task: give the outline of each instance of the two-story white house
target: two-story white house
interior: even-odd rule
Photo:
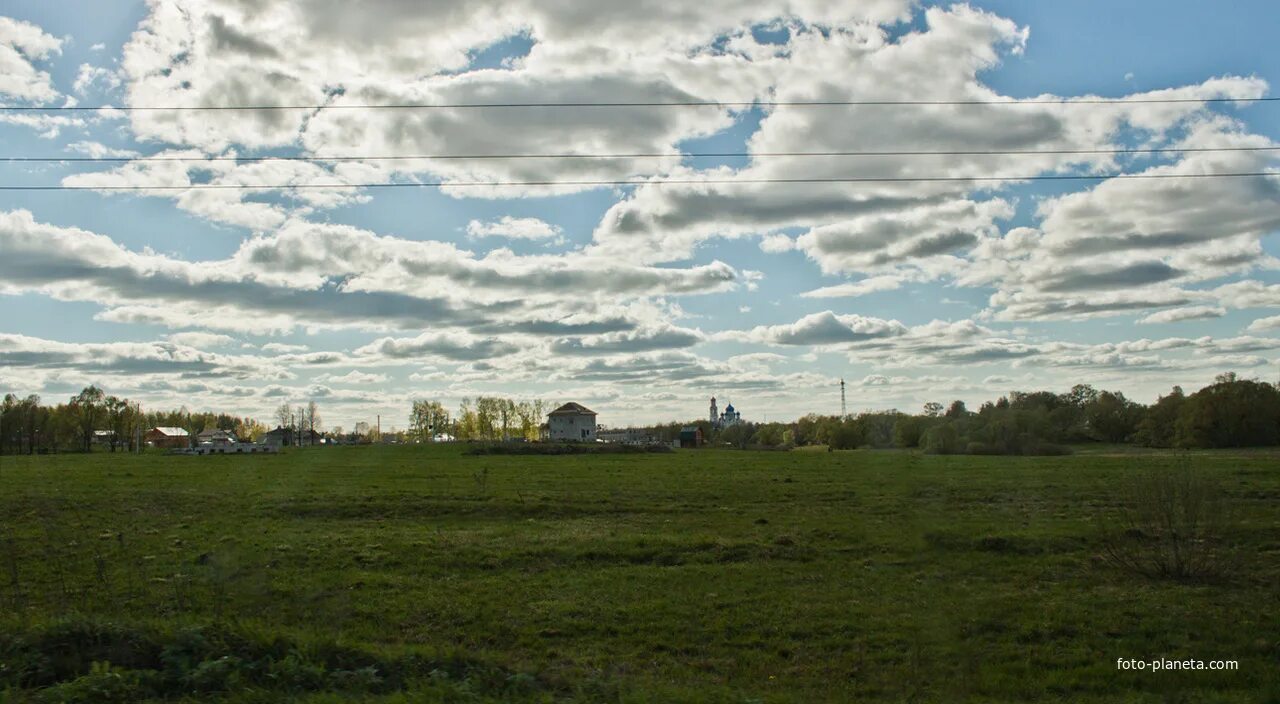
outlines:
[[[548,414],[548,439],[552,441],[596,442],[597,414],[578,403],[569,402],[556,409]]]

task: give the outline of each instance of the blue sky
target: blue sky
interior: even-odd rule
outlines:
[[[1017,174],[1274,170],[1278,151],[1179,152],[1106,161],[1036,157],[682,159],[691,151],[743,151],[1127,147],[1256,148],[1280,140],[1280,102],[1233,104],[782,108],[733,112],[703,109],[443,111],[408,116],[392,111],[328,110],[301,121],[256,122],[244,113],[58,113],[72,124],[0,118],[0,136],[10,156],[406,154],[500,152],[669,152],[673,158],[606,161],[423,162],[392,172],[375,162],[334,169],[288,162],[217,162],[174,170],[154,163],[0,164],[4,184],[240,183],[795,177],[809,175],[997,175],[1011,179],[989,187],[725,185],[496,191],[408,188],[354,191],[137,193],[0,191],[0,233],[11,256],[0,267],[0,389],[58,398],[92,382],[159,407],[183,404],[267,416],[275,405],[317,399],[334,425],[407,414],[409,400],[495,394],[587,403],[610,425],[700,416],[710,395],[731,399],[749,419],[837,411],[839,378],[850,380],[853,408],[918,408],[924,401],[985,400],[1019,387],[1061,389],[1083,380],[1148,402],[1175,383],[1194,388],[1227,369],[1272,379],[1280,346],[1277,179],[1015,182]],[[555,100],[930,99],[1055,96],[1243,98],[1275,95],[1280,61],[1266,34],[1280,19],[1275,3],[1130,2],[833,3],[797,17],[786,6],[725,0],[670,17],[615,2],[554,11],[533,3],[449,7],[388,3],[380,26],[305,2],[282,2],[249,16],[236,3],[15,2],[5,4],[0,44],[26,81],[0,91],[5,105],[196,105],[315,101],[341,86],[340,102],[439,102]]]

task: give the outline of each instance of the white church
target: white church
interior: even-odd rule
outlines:
[[[742,422],[741,413],[735,410],[734,406],[730,402],[725,408],[723,413],[719,412],[716,398],[712,397],[710,401],[710,421],[713,426],[717,428],[727,428]]]

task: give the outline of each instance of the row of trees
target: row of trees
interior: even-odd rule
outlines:
[[[89,386],[64,403],[45,405],[37,394],[23,398],[7,393],[0,404],[0,454],[33,454],[42,452],[90,451],[96,442],[113,452],[118,450],[135,451],[143,434],[151,428],[162,426],[184,428],[193,435],[207,429],[215,428],[231,432],[241,439],[254,440],[268,429],[254,419],[221,413],[193,412],[183,408],[160,411],[143,411],[139,403],[106,393],[96,386]]]
[[[551,404],[541,399],[516,401],[508,398],[481,396],[474,399],[462,398],[456,417],[452,417],[442,402],[435,400],[415,400],[412,405],[407,436],[408,441],[427,442],[442,439],[497,441],[521,439],[532,441],[540,439],[540,426]]]
[[[1208,448],[1280,445],[1280,390],[1273,384],[1239,378],[1230,372],[1216,377],[1215,383],[1187,396],[1178,386],[1150,407],[1129,400],[1121,392],[1100,391],[1082,383],[1061,394],[1045,391],[1012,393],[971,412],[961,400],[946,406],[935,402],[927,403],[917,415],[893,411],[869,413],[846,417],[809,415],[790,423],[743,423],[718,430],[705,420],[693,422],[713,444],[739,447],[825,445],[834,449],[869,448],[918,448],[936,454],[1055,454],[1068,451],[1066,445],[1086,442],[1129,443],[1152,447]],[[657,440],[675,439],[682,424],[666,424],[651,429]]]
[[[313,399],[305,406],[291,407],[287,402],[276,408],[275,417],[277,427],[291,430],[290,436],[294,445],[315,445],[321,437],[321,432],[316,430],[317,426],[322,426],[317,403]],[[340,434],[341,428],[335,428],[335,433]]]
[[[891,411],[844,417],[809,415],[790,423],[739,424],[718,430],[706,419],[693,422],[710,442],[741,447],[823,445],[836,449],[871,447],[919,448],[938,454],[1045,454],[1062,452],[1067,444],[1086,442],[1132,443],[1154,447],[1205,448],[1280,445],[1280,390],[1277,386],[1227,373],[1215,378],[1215,383],[1189,395],[1177,387],[1149,407],[1131,401],[1122,394],[1078,384],[1065,393],[1015,392],[971,411],[959,400],[947,406],[931,401],[917,415]],[[231,432],[243,440],[256,440],[269,429],[252,418],[187,410],[143,411],[139,404],[90,386],[63,403],[44,405],[36,394],[23,399],[8,393],[0,406],[0,454],[90,450],[96,441],[113,451],[134,450],[146,429],[159,426],[182,427],[193,435],[211,427]],[[464,398],[454,418],[439,400],[415,400],[402,441],[427,442],[444,437],[466,440],[537,440],[549,404],[542,400],[517,401],[498,397]],[[299,442],[312,443],[319,437],[320,415],[314,400],[305,406],[280,405],[275,414],[278,426],[292,429]],[[685,424],[673,423],[650,428],[658,441],[674,441]],[[365,442],[379,440],[367,423],[357,423],[354,436]],[[339,427],[331,434],[344,436]]]

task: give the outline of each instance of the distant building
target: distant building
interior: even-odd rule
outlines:
[[[147,444],[157,448],[174,449],[190,448],[191,441],[190,434],[184,428],[170,427],[156,427],[146,432],[143,439]]]
[[[198,445],[194,448],[184,451],[185,454],[201,455],[246,454],[275,453],[279,451],[279,447],[246,442],[235,442],[231,443],[213,443]]]
[[[277,428],[264,434],[259,440],[259,444],[268,446],[277,447],[291,446],[294,442],[294,433],[292,428],[286,428],[279,425]]]
[[[324,437],[318,432],[309,428],[303,430],[298,433],[298,441],[300,445],[308,446],[324,444]]]
[[[652,444],[657,442],[650,430],[645,428],[624,428],[620,429],[598,429],[595,435],[599,441],[610,443],[641,445]]]
[[[96,445],[110,445],[114,443],[116,439],[116,433],[112,430],[93,430],[92,442]]]
[[[594,442],[597,437],[596,413],[577,403],[569,402],[556,409],[548,414],[548,438],[552,441],[569,441]]]
[[[703,435],[700,427],[694,426],[686,426],[681,429],[679,436],[679,446],[682,448],[695,448],[700,447],[703,443]]]
[[[732,426],[742,422],[741,413],[737,411],[731,403],[726,406],[723,413],[718,413],[716,397],[712,397],[710,403],[710,420],[714,428],[724,428]]]
[[[298,431],[292,428],[278,426],[273,430],[266,433],[258,440],[259,444],[277,447],[298,446],[308,446],[325,444],[324,437],[316,431],[309,429]]]
[[[215,428],[204,430],[197,434],[196,439],[198,446],[209,445],[229,445],[238,443],[236,436],[231,432]]]

